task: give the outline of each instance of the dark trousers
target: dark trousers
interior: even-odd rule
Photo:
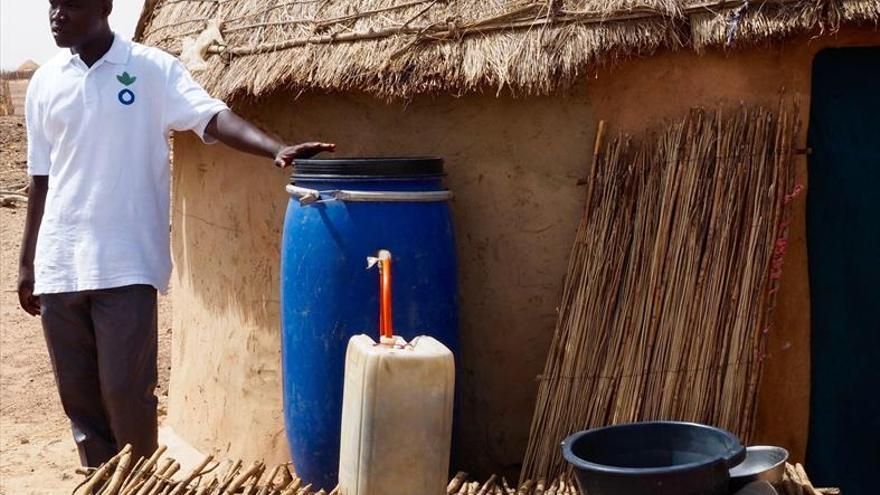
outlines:
[[[157,449],[157,399],[154,393],[157,381],[157,297],[155,288],[145,285],[134,285],[110,289],[56,294],[44,294],[40,296],[44,332],[63,408],[71,422],[74,437],[83,466],[95,467],[110,459],[126,444],[132,444],[134,458],[150,456]]]

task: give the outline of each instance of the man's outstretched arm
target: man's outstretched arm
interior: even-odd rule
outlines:
[[[335,144],[316,142],[311,142],[288,146],[273,138],[230,110],[226,110],[219,113],[212,118],[205,130],[206,134],[235,149],[249,153],[274,159],[276,166],[282,168],[294,165],[295,159],[301,158],[306,159],[324,151],[331,152],[335,150]]]

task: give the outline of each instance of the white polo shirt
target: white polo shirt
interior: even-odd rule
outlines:
[[[89,69],[78,56],[63,52],[41,67],[34,75],[28,87],[26,105],[28,140],[28,171],[30,175],[48,175],[48,193],[35,253],[35,294],[56,293],[109,288],[147,283],[165,292],[171,272],[169,237],[170,172],[168,138],[171,131],[193,130],[205,140],[204,130],[214,115],[228,108],[224,103],[209,96],[193,79],[178,60],[162,51],[116,37],[110,50]]]

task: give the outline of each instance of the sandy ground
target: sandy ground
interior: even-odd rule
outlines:
[[[16,291],[17,262],[26,209],[22,203],[15,207],[0,208],[0,317],[0,494],[16,495],[70,493],[81,479],[75,472],[79,462],[66,419],[60,405],[39,319],[30,317],[19,308]],[[26,184],[25,161],[26,146],[23,119],[20,115],[0,118],[0,190],[18,190]],[[164,416],[170,360],[171,320],[169,299],[161,296],[159,310],[159,359],[160,383],[157,392],[160,399],[160,415]]]

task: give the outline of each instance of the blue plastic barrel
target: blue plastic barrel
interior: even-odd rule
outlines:
[[[345,351],[349,338],[364,332],[378,340],[379,293],[377,272],[366,270],[366,258],[385,248],[393,254],[393,324],[395,333],[409,339],[419,335],[432,335],[458,354],[457,270],[453,229],[448,202],[449,194],[442,186],[443,166],[442,159],[397,158],[383,159],[298,160],[288,191],[291,195],[285,219],[281,259],[282,350],[285,424],[295,470],[304,481],[330,490],[337,483]]]

